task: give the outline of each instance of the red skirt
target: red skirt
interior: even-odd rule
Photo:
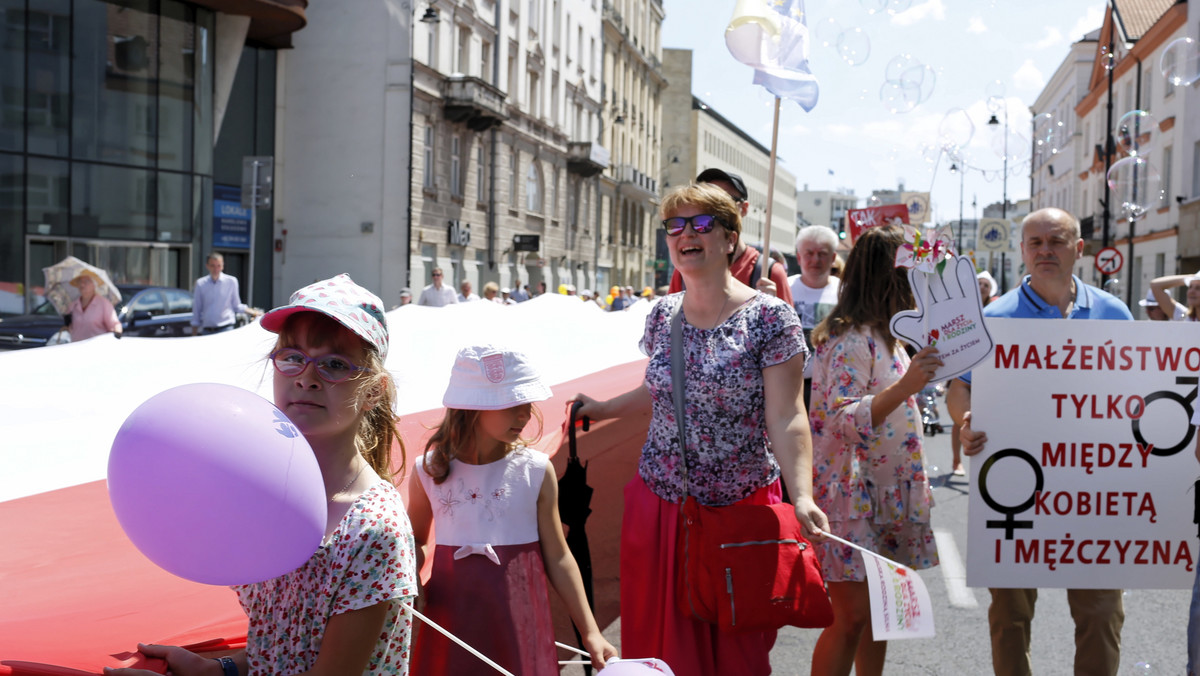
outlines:
[[[620,556],[621,658],[661,658],[677,674],[700,676],[755,676],[771,674],[769,655],[776,638],[777,631],[724,633],[714,625],[691,619],[676,608],[675,581],[677,576],[676,539],[679,523],[680,505],[663,500],[650,491],[639,475],[625,486]],[[739,504],[775,504],[781,502],[780,483],[776,481],[742,500]]]
[[[510,672],[522,676],[557,676],[559,669],[549,602],[547,580],[539,542],[520,545],[493,546],[502,564],[497,565],[482,555],[471,555],[459,560],[452,558],[458,547],[438,545],[435,549],[430,580],[425,589],[426,598],[425,615]],[[478,658],[430,627],[422,625],[418,629],[412,656],[410,674],[424,676],[498,673]]]

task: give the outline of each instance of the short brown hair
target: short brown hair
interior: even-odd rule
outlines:
[[[660,205],[660,218],[664,220],[686,205],[694,206],[719,219],[725,229],[735,235],[735,245],[741,233],[741,217],[739,207],[725,190],[715,185],[707,183],[694,183],[689,185],[677,187],[664,196]],[[729,261],[733,261],[733,253],[729,253]]]

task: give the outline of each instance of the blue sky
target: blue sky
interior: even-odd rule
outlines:
[[[1029,141],[1029,107],[1066,56],[1071,43],[1102,24],[1105,4],[1100,0],[808,0],[808,24],[814,35],[809,64],[820,81],[820,101],[810,114],[785,100],[782,107],[778,151],[784,166],[812,190],[852,188],[864,204],[873,189],[895,188],[902,180],[907,190],[932,191],[933,211],[938,222],[959,218],[959,176],[948,171],[950,160],[943,158],[934,170],[941,122],[955,109],[962,108],[975,127],[967,162],[964,217],[973,218],[972,199],[977,196],[980,215],[984,206],[1001,200],[1003,155],[990,149],[995,129],[987,127],[989,96],[1001,96],[1008,106],[1011,145]],[[724,30],[733,12],[735,0],[664,0],[663,47],[693,49],[693,93],[769,148],[773,97],[752,83],[753,70],[734,60],[724,43]],[[923,79],[927,97],[907,112],[892,112],[902,106],[880,100],[890,68],[927,65],[907,72]],[[1007,180],[1010,201],[1029,196],[1028,172]],[[821,44],[840,35],[843,47],[859,47],[844,54],[862,62],[853,66],[834,47]],[[895,14],[870,9],[890,5],[904,10]],[[835,31],[824,29],[832,18]]]

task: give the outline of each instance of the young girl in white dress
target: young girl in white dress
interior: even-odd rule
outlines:
[[[415,480],[410,482],[409,514],[421,559],[423,544],[430,542],[431,525],[437,524],[431,576],[424,593],[425,613],[434,621],[507,670],[523,676],[557,675],[558,666],[546,579],[562,597],[597,670],[617,652],[604,638],[587,604],[578,565],[567,548],[558,511],[558,488],[555,472],[546,455],[525,445],[531,441],[520,436],[532,416],[542,421],[533,404],[550,398],[551,392],[522,353],[485,346],[463,348],[458,354],[444,398],[445,417],[427,444],[427,453],[416,464]],[[413,652],[413,674],[428,675],[482,673],[488,669],[479,659],[429,627],[420,628]]]

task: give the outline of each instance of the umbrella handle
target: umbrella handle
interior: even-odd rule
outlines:
[[[583,402],[577,400],[572,403],[569,410],[568,432],[569,442],[569,451],[571,459],[577,459],[576,420],[578,409],[582,407]],[[587,432],[590,428],[590,420],[587,416],[583,416],[582,421],[583,431]]]

